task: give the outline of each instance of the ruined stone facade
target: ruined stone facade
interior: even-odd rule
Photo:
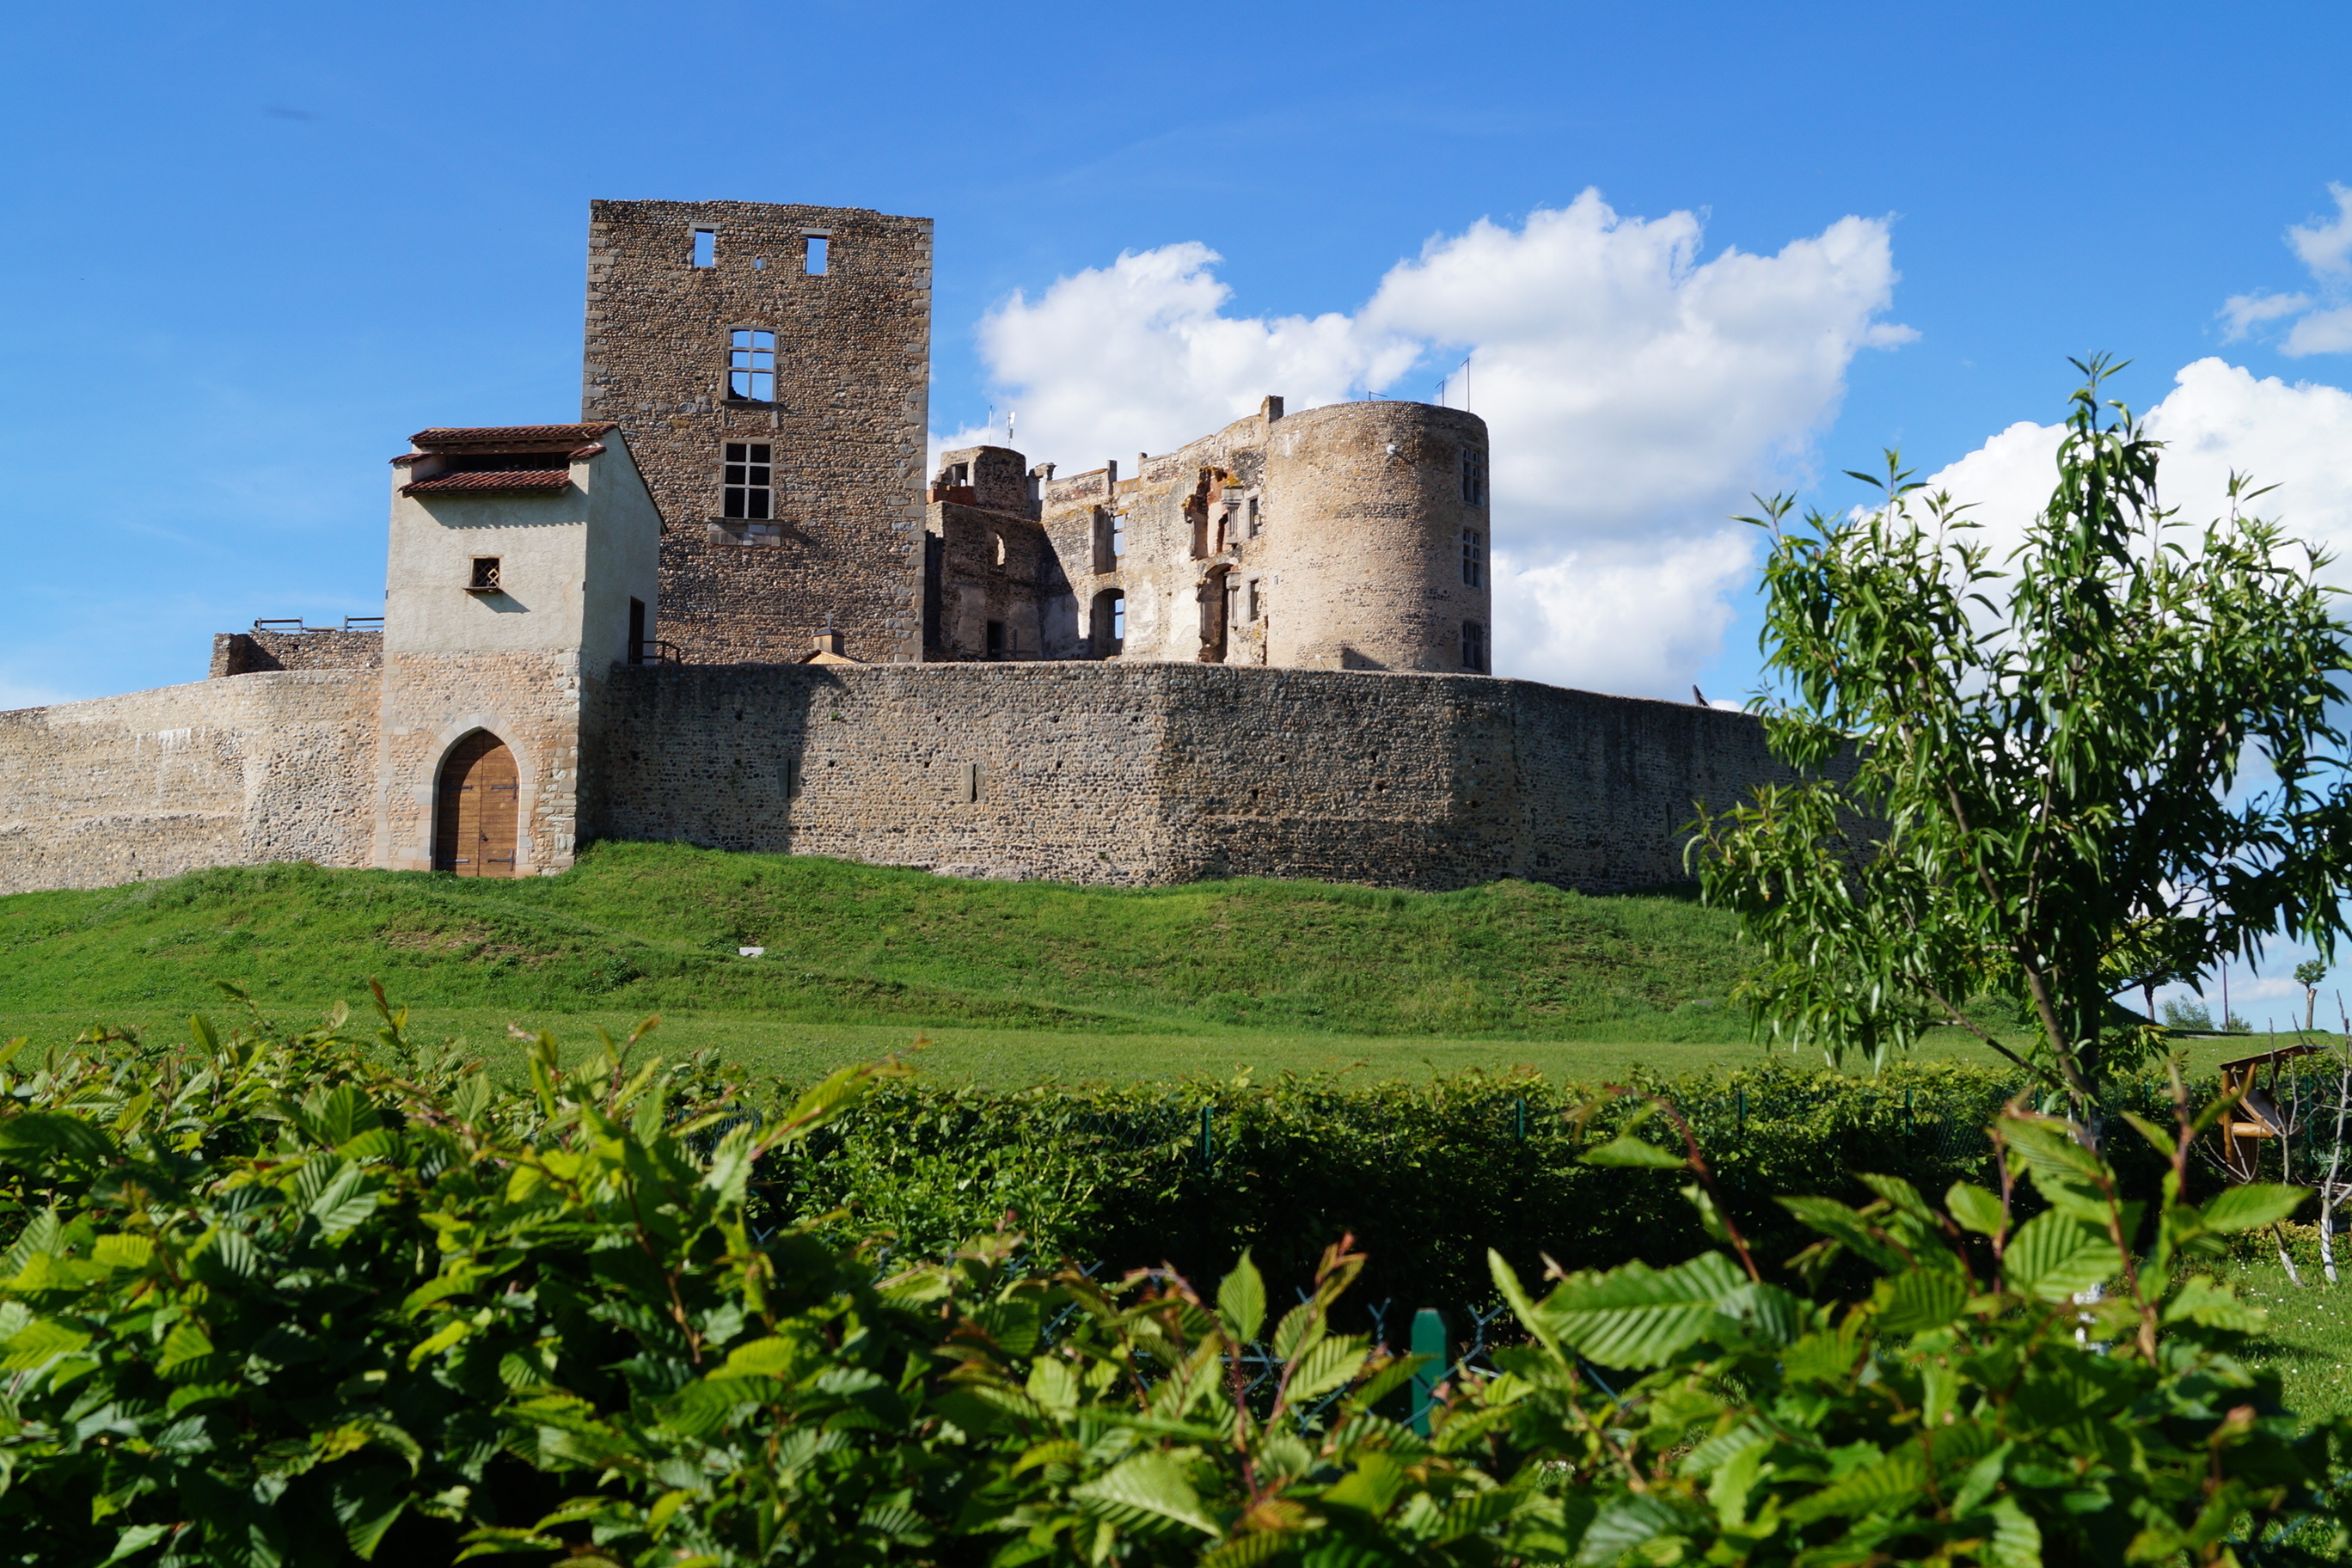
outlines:
[[[846,655],[868,662],[921,658],[922,486],[929,366],[930,221],[858,209],[737,202],[594,201],[591,206],[582,419],[619,423],[664,518],[660,636],[690,663],[792,662],[806,654],[814,632],[829,625],[842,633]]]
[[[1601,891],[1679,880],[1683,829],[1697,810],[1784,775],[1750,717],[1491,678],[1486,425],[1465,411],[1378,400],[1286,413],[1281,398],[1173,452],[1063,476],[1001,446],[946,452],[925,484],[930,226],[859,210],[731,203],[594,203],[583,424],[425,430],[394,459],[383,630],[256,630],[215,638],[211,681],[0,716],[0,891],[94,885],[257,859],[514,876],[560,871],[597,836],[841,857],[958,873],[1131,886],[1237,873],[1446,889],[1509,875]]]

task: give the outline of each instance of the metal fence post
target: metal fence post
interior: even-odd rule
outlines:
[[[1410,1344],[1412,1355],[1433,1358],[1412,1375],[1410,1425],[1417,1434],[1426,1438],[1431,1434],[1431,1416],[1436,1386],[1446,1379],[1451,1367],[1448,1329],[1444,1314],[1437,1309],[1424,1308],[1416,1312],[1412,1324]]]
[[[1515,1131],[1515,1142],[1525,1142],[1527,1136],[1527,1103],[1523,1097],[1515,1100],[1516,1123]]]

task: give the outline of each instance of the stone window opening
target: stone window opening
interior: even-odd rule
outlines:
[[[501,560],[497,557],[478,557],[471,560],[471,568],[467,592],[478,595],[494,595],[501,592]]]
[[[1462,562],[1461,570],[1463,584],[1475,588],[1482,585],[1484,578],[1485,547],[1483,531],[1465,528],[1461,533]]]
[[[774,401],[775,333],[757,329],[736,329],[731,331],[729,362],[729,396],[738,399],[761,402]]]
[[[709,268],[716,267],[716,230],[708,228],[697,228],[692,231],[692,266],[698,268]]]
[[[644,664],[646,642],[646,608],[644,601],[631,596],[629,602],[626,663],[635,666]]]
[[[1006,560],[1006,547],[1003,536],[1000,533],[992,534],[992,543],[993,563],[998,568],[1003,567]]]
[[[1247,581],[1245,605],[1248,622],[1255,623],[1264,618],[1265,604],[1262,579],[1252,578]]]
[[[803,792],[804,782],[802,763],[798,753],[789,753],[780,763],[778,768],[779,785],[784,796],[788,799],[798,797]]]
[[[1255,539],[1259,536],[1261,528],[1260,500],[1258,497],[1253,496],[1246,499],[1244,532],[1245,538]]]
[[[1484,673],[1487,667],[1487,656],[1486,628],[1482,623],[1475,621],[1464,621],[1462,628],[1461,658],[1464,669]]]
[[[1097,594],[1093,600],[1089,634],[1095,654],[1099,658],[1110,658],[1121,653],[1126,631],[1126,605],[1123,592],[1112,588]]]
[[[1465,448],[1462,456],[1461,490],[1463,501],[1469,505],[1482,507],[1487,502],[1486,460],[1483,453]]]
[[[728,519],[765,520],[773,516],[772,446],[761,443],[723,442],[723,516]]]
[[[992,660],[1003,658],[1006,648],[1005,623],[1000,620],[988,620],[985,625],[985,646],[986,657]]]
[[[943,471],[943,484],[951,487],[966,487],[970,485],[970,464],[961,462],[948,465]]]
[[[1117,571],[1125,552],[1124,520],[1118,512],[1107,508],[1097,508],[1094,516],[1093,560],[1092,568],[1097,574]]]
[[[829,235],[811,234],[805,237],[804,261],[804,271],[807,275],[819,276],[827,274],[829,268]]]
[[[1232,584],[1227,568],[1219,565],[1211,569],[1197,590],[1199,650],[1195,661],[1205,663],[1222,663],[1226,656],[1228,626],[1233,613]]]
[[[977,804],[982,800],[984,777],[982,766],[979,762],[969,762],[961,765],[958,771],[956,784],[958,798],[961,804]]]

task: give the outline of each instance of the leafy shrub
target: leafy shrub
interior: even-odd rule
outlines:
[[[328,1030],[214,1036],[171,1052],[110,1038],[0,1071],[0,1561],[47,1565],[445,1563],[467,1556],[671,1568],[786,1563],[1486,1565],[1510,1561],[1955,1562],[2227,1560],[2234,1545],[2325,1514],[2336,1427],[2302,1432],[2231,1350],[2261,1317],[2180,1260],[2291,1208],[2291,1190],[2242,1188],[2191,1208],[2180,1140],[2161,1152],[2151,1251],[2131,1253],[2142,1214],[2114,1171],[2039,1117],[2006,1112],[1990,1189],[1954,1183],[1938,1215],[1903,1180],[1862,1177],[1869,1205],[1789,1199],[1779,1211],[1826,1239],[1807,1266],[1861,1268],[1875,1281],[1855,1299],[1765,1279],[1709,1246],[1679,1263],[1569,1270],[1539,1303],[1499,1254],[1487,1262],[1530,1339],[1486,1377],[1391,1355],[1341,1320],[1367,1258],[1347,1240],[1324,1251],[1294,1307],[1244,1254],[1209,1300],[1164,1268],[1108,1279],[1029,1265],[1035,1249],[1010,1228],[924,1257],[900,1234],[890,1263],[838,1213],[780,1220],[812,1199],[810,1143],[908,1102],[891,1066],[843,1072],[784,1109],[758,1105],[704,1062],[633,1067],[623,1045],[564,1073],[547,1037],[533,1041],[527,1088],[503,1089],[472,1063],[415,1050],[391,1011],[373,1052]],[[1643,1111],[1610,1107],[1560,1167],[1674,1190],[1701,1231],[1754,1257],[1720,1172],[1642,1141]],[[2069,1293],[2119,1275],[2120,1288],[2085,1310]],[[1417,1376],[1422,1419],[1397,1406]]]
[[[1166,1264],[1192,1279],[1217,1279],[1247,1249],[1278,1290],[1307,1284],[1330,1238],[1352,1233],[1369,1261],[1340,1316],[1361,1328],[1365,1304],[1458,1307],[1494,1300],[1486,1255],[1491,1247],[1525,1273],[1550,1257],[1571,1269],[1679,1262],[1710,1245],[1674,1180],[1650,1171],[1593,1168],[1579,1157],[1587,1139],[1607,1136],[1627,1114],[1615,1101],[1588,1112],[1590,1088],[1470,1073],[1413,1085],[1310,1079],[1127,1086],[1041,1086],[1011,1092],[895,1079],[780,1159],[778,1202],[790,1213],[850,1212],[840,1236],[882,1231],[907,1255],[936,1254],[1013,1218],[1036,1257],[1124,1268]],[[1916,1064],[1869,1079],[1787,1067],[1641,1083],[1683,1108],[1722,1174],[1727,1209],[1774,1263],[1809,1244],[1811,1236],[1772,1201],[1775,1194],[1804,1191],[1863,1204],[1873,1195],[1852,1172],[1880,1171],[1935,1192],[1959,1179],[1991,1180],[1984,1129],[2020,1086],[2012,1077],[1957,1064]],[[2154,1198],[2163,1165],[2134,1139],[2109,1151],[2132,1196]],[[2119,1105],[2168,1117],[2167,1089],[2152,1082],[2117,1086]]]

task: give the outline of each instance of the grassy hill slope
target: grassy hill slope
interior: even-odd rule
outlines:
[[[543,1015],[688,1009],[774,1020],[1170,1035],[1277,1030],[1363,1036],[1732,1042],[1745,1038],[1742,1020],[1725,1003],[1742,960],[1729,918],[1675,897],[1591,898],[1516,881],[1441,895],[1247,879],[1142,891],[965,881],[812,858],[730,854],[674,845],[600,845],[564,876],[507,882],[287,865],[212,870],[124,888],[0,897],[0,1033],[12,1016],[162,1015],[219,1005],[218,978],[278,1008],[361,1001],[370,975],[408,1004]]]

